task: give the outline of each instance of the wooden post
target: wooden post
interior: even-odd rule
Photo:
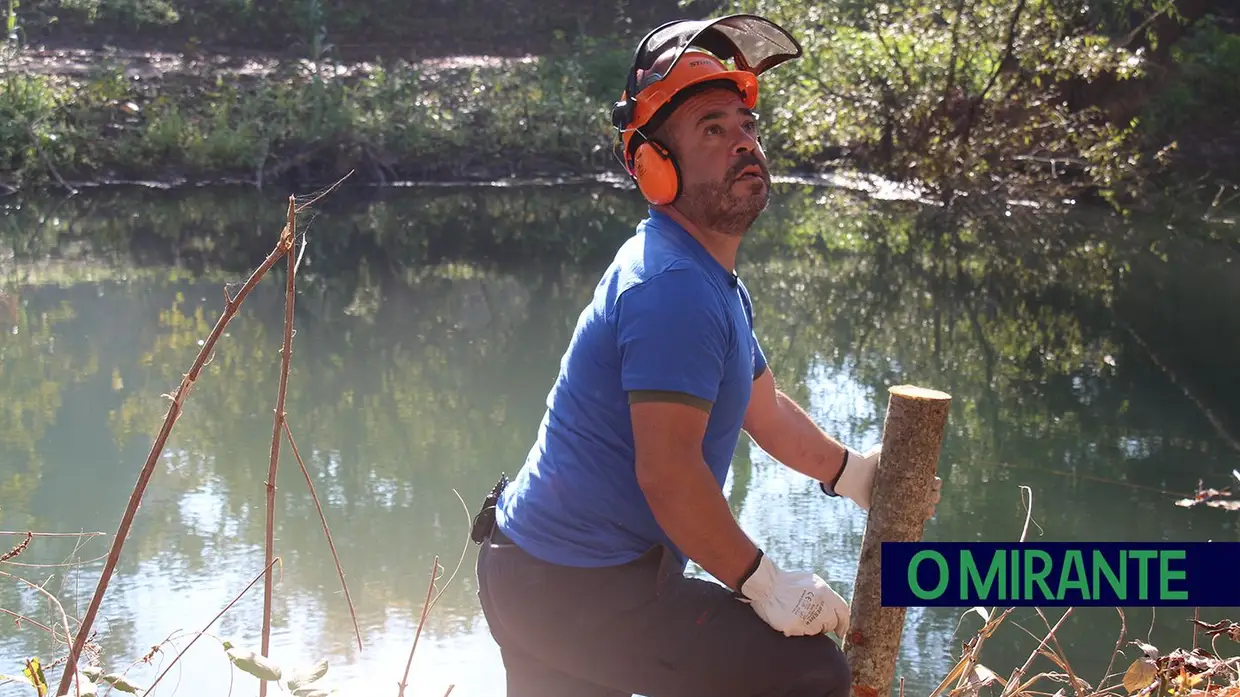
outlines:
[[[881,573],[880,546],[882,542],[916,542],[922,539],[925,521],[923,517],[929,503],[929,487],[935,477],[951,399],[947,393],[903,384],[890,388],[881,453],[859,560],[851,607],[851,624],[844,648],[852,674],[852,697],[888,697],[891,691],[905,616],[905,608],[881,607]]]

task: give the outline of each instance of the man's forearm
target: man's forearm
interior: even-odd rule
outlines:
[[[819,481],[830,482],[838,475],[844,461],[845,447],[822,431],[802,408],[780,391],[776,391],[776,415],[749,433],[759,447],[775,459],[792,469]]]
[[[741,582],[757,555],[758,549],[739,526],[707,465],[699,458],[695,461],[678,463],[675,467],[646,467],[638,460],[639,482],[658,523],[680,550],[709,573],[734,590],[738,590]],[[659,472],[653,476],[647,472]]]

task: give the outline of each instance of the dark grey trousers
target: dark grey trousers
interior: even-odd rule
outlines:
[[[503,539],[482,542],[477,565],[480,601],[491,632],[500,647],[506,671],[508,697],[625,697],[635,694],[651,697],[847,697],[851,677],[841,650],[829,636],[787,637],[767,625],[752,609],[719,584],[684,576],[669,551],[658,547],[630,564],[597,569],[564,567],[539,561]]]

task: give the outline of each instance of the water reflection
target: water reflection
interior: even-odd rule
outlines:
[[[909,381],[943,388],[955,397],[941,467],[946,492],[927,539],[1015,540],[1023,527],[1022,484],[1033,491],[1032,539],[1237,539],[1240,515],[1171,505],[1200,479],[1219,486],[1237,458],[1237,367],[1229,360],[1240,326],[1225,304],[1240,293],[1227,249],[1186,228],[1150,246],[1162,221],[1130,223],[979,206],[963,219],[821,191],[788,189],[747,246],[742,272],[754,292],[759,329],[778,379],[827,427],[861,448],[878,441],[888,385]],[[313,502],[287,447],[278,478],[276,542],[283,560],[276,592],[273,645],[278,658],[331,659],[331,675],[387,691],[402,675],[434,556],[451,573],[464,546],[467,516],[455,492],[471,507],[500,470],[513,471],[526,452],[571,326],[609,255],[641,212],[631,196],[598,189],[398,192],[370,200],[333,199],[310,223],[311,250],[301,286],[287,412],[340,552],[366,645],[360,652]],[[0,232],[13,257],[2,286],[0,353],[0,529],[113,532],[174,388],[222,307],[222,285],[240,281],[269,249],[282,219],[282,202],[236,190],[171,193],[108,192],[63,202],[29,202],[0,220]],[[279,269],[248,299],[196,386],[148,491],[97,623],[99,649],[108,664],[127,667],[176,630],[197,631],[263,567],[264,486],[279,365],[282,283]],[[726,493],[746,529],[785,565],[819,569],[849,596],[865,519],[743,443]],[[502,670],[476,609],[471,548],[428,621],[410,677],[418,693],[501,694]],[[910,610],[899,669],[910,695],[932,690],[979,619],[958,609]],[[1062,634],[1077,669],[1095,682],[1107,665],[1119,626],[1113,609],[1079,610]],[[217,644],[203,640],[158,690],[224,693],[230,680]],[[90,597],[100,565],[96,559],[65,577],[61,568],[4,565],[6,571],[50,582],[74,617]],[[33,565],[92,559],[106,552],[108,542],[39,537],[17,561]],[[1167,645],[1192,641],[1184,612],[1129,610],[1129,632]],[[46,631],[8,624],[0,635],[1,672],[16,672],[12,657],[54,654]],[[984,661],[1003,675],[1021,664],[1037,642],[1013,624],[988,641]],[[257,647],[262,595],[256,587],[210,631]],[[41,596],[0,583],[0,606],[50,625],[55,620]],[[154,665],[138,665],[132,675],[148,683],[178,650],[167,646]],[[1039,638],[1046,629],[1033,609],[1012,617]]]

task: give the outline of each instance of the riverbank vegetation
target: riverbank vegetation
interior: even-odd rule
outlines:
[[[241,6],[207,0],[45,0],[10,6],[10,40],[0,64],[0,185],[20,189],[103,179],[275,182],[304,190],[356,170],[356,182],[616,173],[606,115],[636,40],[656,17],[735,11],[761,12],[788,26],[805,46],[805,58],[770,74],[764,105],[768,149],[786,172],[854,168],[927,188],[927,196],[946,203],[960,195],[1098,199],[1129,206],[1162,191],[1211,199],[1233,193],[1240,147],[1240,36],[1235,8],[1220,0],[1127,0],[1099,5],[1076,0],[959,0],[945,4],[921,0],[893,5],[835,0],[807,11],[794,0],[736,0],[726,3],[624,3],[619,13],[591,5],[567,25],[538,12],[506,28],[497,18],[512,12],[480,0],[430,18],[386,11],[379,0],[358,7],[308,0]],[[71,32],[118,49],[83,54],[34,52],[40,42],[65,49]],[[446,56],[444,50],[489,48],[487,59]],[[466,32],[467,21],[494,10],[496,19]],[[442,31],[399,32],[420,20]],[[157,48],[171,53],[125,53],[125,47]]]
[[[463,179],[598,171],[607,163],[604,115],[599,108],[607,86],[590,63],[579,59],[450,61],[446,64],[334,65],[245,60],[237,68],[192,62],[183,70],[152,71],[145,79],[135,77],[134,64],[105,57],[77,76],[10,70],[1,78],[0,111],[12,117],[0,122],[0,170],[10,172],[8,185],[15,188],[38,184],[69,187],[77,180],[212,181],[310,183],[358,170],[358,176],[380,183],[411,179]]]
[[[1123,0],[1098,4],[1074,0],[917,0],[895,3],[833,1],[809,12],[798,0],[738,0],[741,8],[771,17],[788,27],[805,45],[806,58],[769,77],[778,153],[790,162],[855,161],[891,180],[919,182],[943,204],[960,194],[1018,197],[1034,191],[1048,196],[1074,196],[1086,191],[1116,203],[1147,194],[1150,177],[1172,171],[1180,176],[1212,172],[1238,153],[1236,117],[1240,112],[1240,83],[1228,76],[1240,72],[1240,34],[1221,3],[1178,0]]]

